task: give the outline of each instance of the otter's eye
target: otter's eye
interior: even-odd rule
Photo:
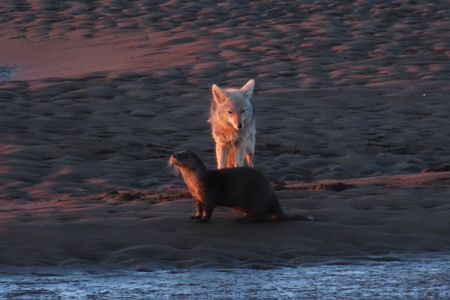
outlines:
[[[245,113],[245,109],[244,108],[241,112],[241,113]]]

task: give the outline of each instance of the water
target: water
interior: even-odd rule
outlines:
[[[270,270],[228,269],[182,269],[147,271],[90,267],[77,268],[73,267],[8,267],[0,273],[0,299],[181,299],[450,299],[450,256],[438,258],[425,258],[386,262],[387,261],[357,261],[333,263],[315,263],[292,268],[277,268]]]
[[[4,66],[0,66],[0,81],[5,81],[10,80],[13,74],[13,68],[8,67]]]

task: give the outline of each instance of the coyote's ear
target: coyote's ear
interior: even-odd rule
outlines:
[[[213,84],[212,87],[212,92],[214,99],[215,102],[219,104],[220,104],[226,101],[227,97],[227,96],[226,92],[219,87],[215,84]]]
[[[254,88],[255,82],[253,79],[251,79],[241,88],[241,92],[245,94],[247,98],[250,98],[252,96]]]

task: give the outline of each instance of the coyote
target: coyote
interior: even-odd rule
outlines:
[[[252,160],[255,148],[255,136],[256,132],[255,123],[253,116],[253,104],[251,99],[255,83],[253,79],[245,84],[241,89],[232,88],[222,89],[213,83],[212,89],[213,99],[211,104],[209,122],[211,123],[212,131],[212,135],[216,144],[215,151],[216,149],[217,169],[232,167],[239,167],[244,166],[244,160],[249,167],[253,167]]]

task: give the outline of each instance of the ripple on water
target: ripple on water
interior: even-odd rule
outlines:
[[[230,269],[182,269],[141,272],[121,269],[60,267],[52,268],[12,268],[8,271],[0,269],[0,298],[5,299],[450,299],[450,271],[449,256],[445,256],[430,258],[413,258],[395,261],[349,262],[345,264],[314,263],[293,268],[277,268],[270,270]]]
[[[0,66],[0,81],[5,81],[10,80],[14,72],[14,68],[6,66]]]

